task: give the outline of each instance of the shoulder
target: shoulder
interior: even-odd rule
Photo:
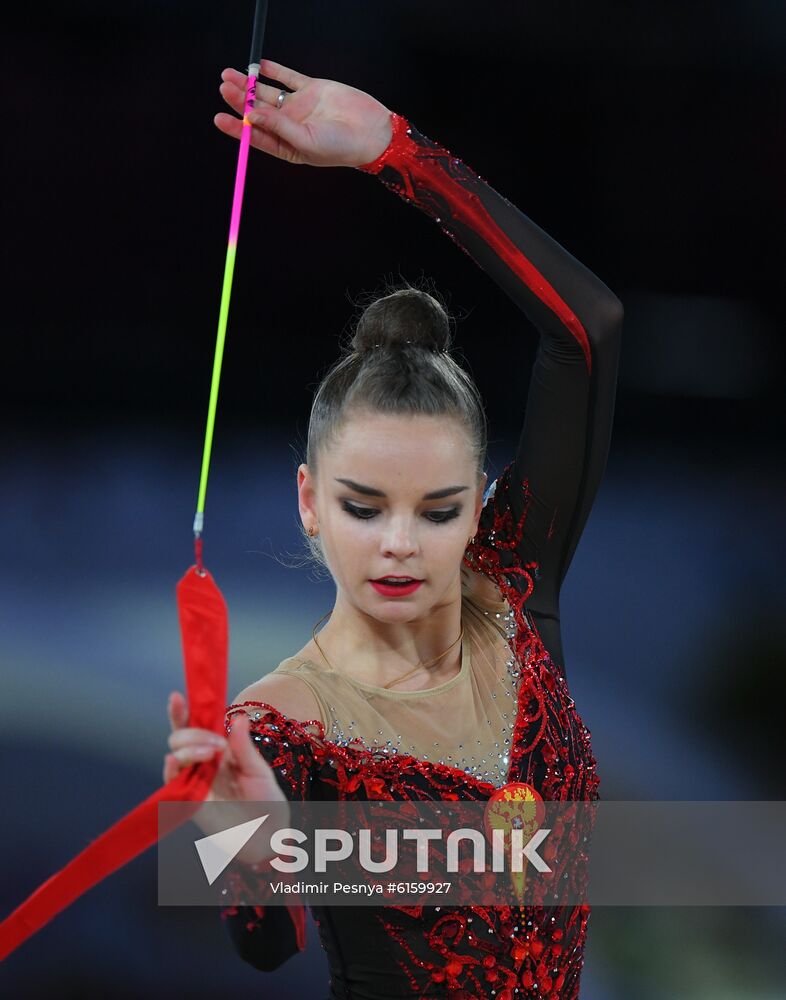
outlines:
[[[245,702],[263,702],[270,705],[288,718],[302,722],[322,719],[318,702],[310,686],[298,677],[290,673],[273,671],[250,685],[237,694],[232,703],[237,706]]]

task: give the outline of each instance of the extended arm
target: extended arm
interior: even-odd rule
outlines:
[[[564,667],[559,624],[559,592],[593,502],[607,460],[613,417],[623,310],[619,299],[596,277],[534,223],[457,158],[421,134],[402,117],[394,114],[392,142],[377,160],[360,168],[378,175],[385,185],[429,215],[493,278],[535,326],[541,336],[531,376],[522,430],[512,469],[513,483],[527,482],[529,499],[525,526],[518,552],[523,562],[537,562],[536,585],[527,605],[539,624],[542,640],[556,662]],[[523,514],[524,490],[511,490],[510,499],[516,521]],[[514,376],[504,391],[519,391]]]
[[[600,280],[465,165],[369,95],[335,81],[316,79],[264,59],[261,72],[290,90],[280,105],[278,87],[257,85],[257,106],[249,116],[253,124],[252,146],[291,162],[324,166],[353,166],[379,175],[383,182],[435,219],[508,294],[540,332],[540,343],[532,373],[523,428],[512,470],[518,484],[527,481],[531,500],[519,557],[540,564],[528,608],[538,620],[543,641],[557,663],[563,663],[559,629],[559,592],[601,480],[608,452],[614,406],[622,316],[621,302]],[[242,115],[245,76],[225,69],[220,91],[231,107]],[[216,126],[238,139],[242,122],[227,114],[215,116]],[[510,505],[523,504],[525,490],[511,493]],[[515,383],[504,391],[520,391]]]

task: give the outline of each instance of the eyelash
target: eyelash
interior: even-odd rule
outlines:
[[[342,506],[350,515],[360,520],[371,520],[378,512],[371,508],[359,507],[347,501],[343,501]],[[434,524],[443,524],[459,516],[459,508],[455,507],[445,511],[433,511],[425,515],[427,520]],[[370,515],[366,516],[360,511],[372,511]],[[439,515],[439,519],[429,516],[429,514],[435,514]]]

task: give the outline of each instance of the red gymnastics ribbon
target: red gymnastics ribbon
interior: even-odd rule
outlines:
[[[140,854],[189,818],[199,807],[211,788],[219,763],[214,759],[186,767],[173,779],[145,800],[90,844],[62,869],[48,879],[0,924],[0,960],[5,958],[29,937],[89,889]],[[228,620],[226,603],[210,573],[192,566],[179,582],[176,591],[184,658],[187,696],[190,709],[188,725],[222,733],[226,706],[228,646]],[[166,819],[173,811],[163,809],[159,828],[158,804],[162,802],[191,802],[194,808],[182,810],[176,821]]]
[[[247,115],[254,102],[267,10],[267,0],[257,0],[254,20],[241,142],[239,152],[219,322],[219,328],[197,511],[194,524],[196,562],[179,582],[176,591],[185,665],[185,675],[190,727],[207,729],[223,735],[227,692],[228,624],[226,602],[211,575],[202,566],[202,539],[203,511],[224,335],[227,319],[251,131]],[[216,757],[190,766],[122,818],[37,889],[0,924],[0,961],[18,946],[88,890],[192,817],[211,789],[220,762]],[[180,810],[177,819],[171,818],[172,810],[164,810],[159,822],[158,807],[161,802],[190,802],[193,808]],[[293,916],[300,946],[304,931],[303,913]]]

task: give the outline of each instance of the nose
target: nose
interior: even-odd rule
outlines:
[[[414,556],[418,550],[417,534],[409,522],[397,519],[389,524],[383,534],[381,541],[381,552],[384,557],[402,560]]]

